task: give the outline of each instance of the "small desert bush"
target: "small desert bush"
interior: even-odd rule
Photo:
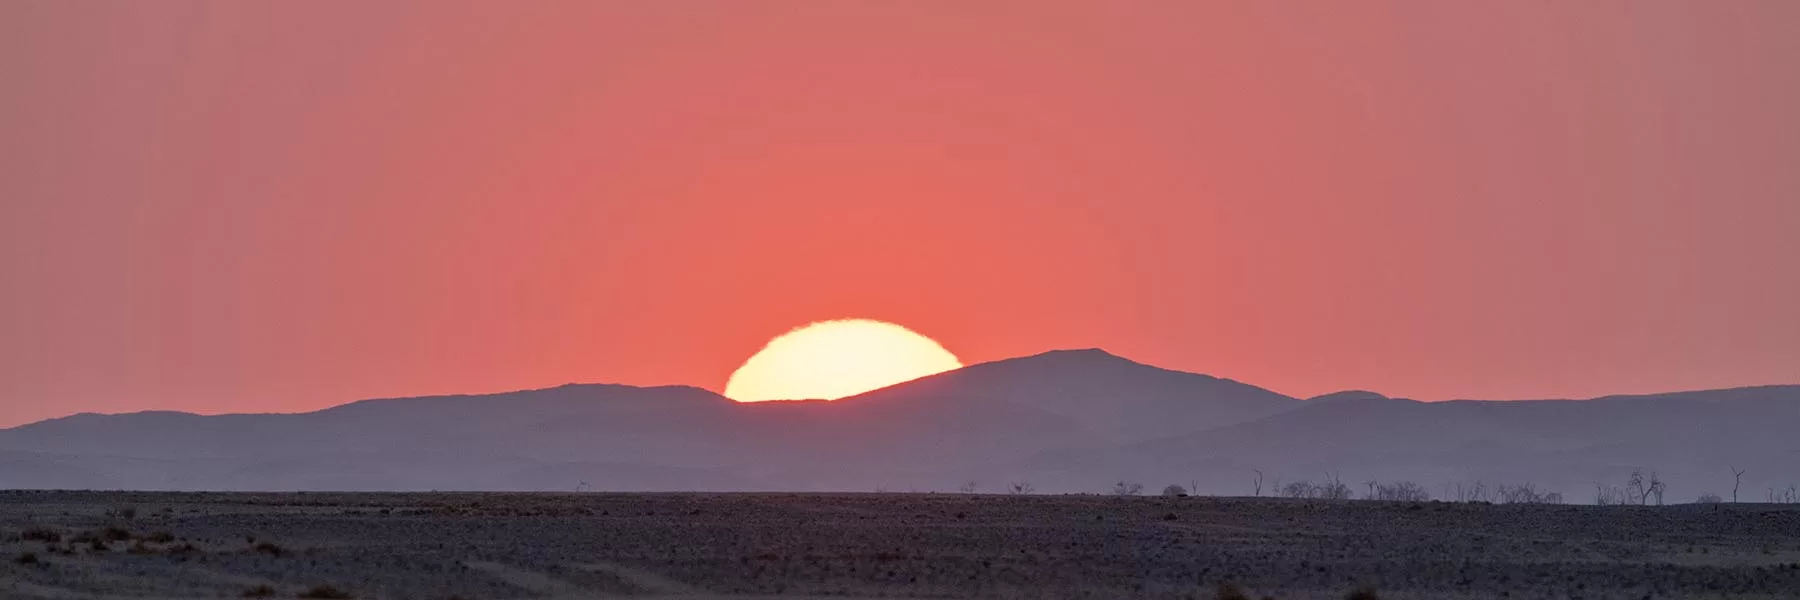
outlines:
[[[20,538],[25,541],[39,541],[47,543],[58,543],[62,541],[63,537],[61,533],[54,530],[43,528],[32,528],[21,533]]]
[[[302,599],[315,600],[348,600],[354,597],[349,593],[329,585],[319,585],[297,596]]]
[[[1162,495],[1166,497],[1183,497],[1189,495],[1188,490],[1182,486],[1173,484],[1163,488]]]
[[[267,598],[275,596],[277,592],[271,585],[263,584],[249,588],[240,595],[244,598]]]
[[[1723,499],[1719,495],[1711,493],[1705,493],[1698,497],[1696,503],[1707,504],[1718,504],[1723,502]]]

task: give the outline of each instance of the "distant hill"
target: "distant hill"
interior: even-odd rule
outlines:
[[[1301,401],[1265,389],[1227,379],[1145,365],[1096,349],[1053,351],[1037,355],[978,364],[863,394],[851,400],[867,402],[888,401],[916,401],[924,397],[974,403],[1006,403],[1034,408],[1073,420],[1110,441],[1122,442],[1147,440],[1244,422],[1297,408]]]
[[[1800,480],[1800,385],[1582,400],[1423,403],[1355,390],[1302,401],[1236,381],[1152,367],[1096,350],[1069,350],[980,364],[836,401],[737,403],[700,388],[584,384],[497,394],[367,400],[311,413],[204,416],[169,412],[71,416],[0,431],[0,488],[272,490],[573,490],[580,486],[600,490],[952,490],[973,481],[979,490],[998,493],[1007,482],[1027,481],[1042,492],[1103,492],[1120,480],[1142,482],[1150,490],[1174,482],[1212,494],[1250,494],[1255,469],[1265,472],[1265,494],[1280,480],[1319,479],[1331,473],[1357,485],[1368,479],[1412,479],[1441,492],[1457,482],[1533,482],[1578,500],[1590,497],[1594,481],[1618,481],[1634,467],[1656,470],[1671,482],[1670,499],[1730,491],[1730,466],[1748,469],[1741,494],[1748,500]]]
[[[1770,486],[1783,488],[1800,480],[1800,386],[1761,387],[1579,400],[1418,402],[1365,392],[1330,395],[1307,401],[1304,407],[1260,420],[1086,453],[1048,453],[1014,466],[1010,476],[1064,485],[1059,473],[1089,478],[1109,471],[1116,478],[1202,482],[1202,492],[1246,494],[1258,469],[1272,485],[1276,478],[1321,480],[1334,474],[1356,485],[1370,479],[1405,479],[1430,484],[1438,491],[1456,483],[1534,483],[1580,500],[1591,500],[1595,484],[1622,484],[1633,468],[1656,472],[1671,484],[1670,498],[1691,498],[1706,492],[1730,494],[1732,466],[1746,470],[1745,486],[1759,500]]]

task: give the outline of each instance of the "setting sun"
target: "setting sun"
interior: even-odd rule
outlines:
[[[961,367],[960,361],[932,339],[896,324],[866,319],[849,319],[818,322],[795,329],[775,338],[734,372],[727,383],[725,396],[741,402],[799,399],[837,399]]]

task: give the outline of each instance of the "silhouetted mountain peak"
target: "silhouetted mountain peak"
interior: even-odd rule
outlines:
[[[1081,424],[1109,440],[1120,441],[1150,439],[1267,416],[1297,406],[1299,401],[1261,388],[1207,375],[1166,369],[1130,360],[1097,348],[1055,350],[1033,355],[982,363],[895,385],[845,400],[853,402],[917,402],[1002,403],[1039,409]]]
[[[1007,370],[1047,377],[1076,377],[1092,375],[1096,372],[1127,370],[1156,371],[1194,377],[1217,378],[1204,374],[1170,370],[1129,359],[1098,348],[1052,350],[1038,354],[971,365],[962,370],[971,372]]]
[[[1308,404],[1352,400],[1386,400],[1390,398],[1377,392],[1362,390],[1346,390],[1312,397],[1307,399]]]

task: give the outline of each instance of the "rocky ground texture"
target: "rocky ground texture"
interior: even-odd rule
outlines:
[[[1354,593],[1382,599],[1493,598],[1791,598],[1800,593],[1800,506],[1753,504],[1612,507],[1217,498],[915,494],[269,494],[0,492],[0,597],[21,599],[254,597],[467,600],[657,596],[676,598],[1212,598],[1233,595],[1223,584],[1238,586],[1251,598],[1338,599]]]

